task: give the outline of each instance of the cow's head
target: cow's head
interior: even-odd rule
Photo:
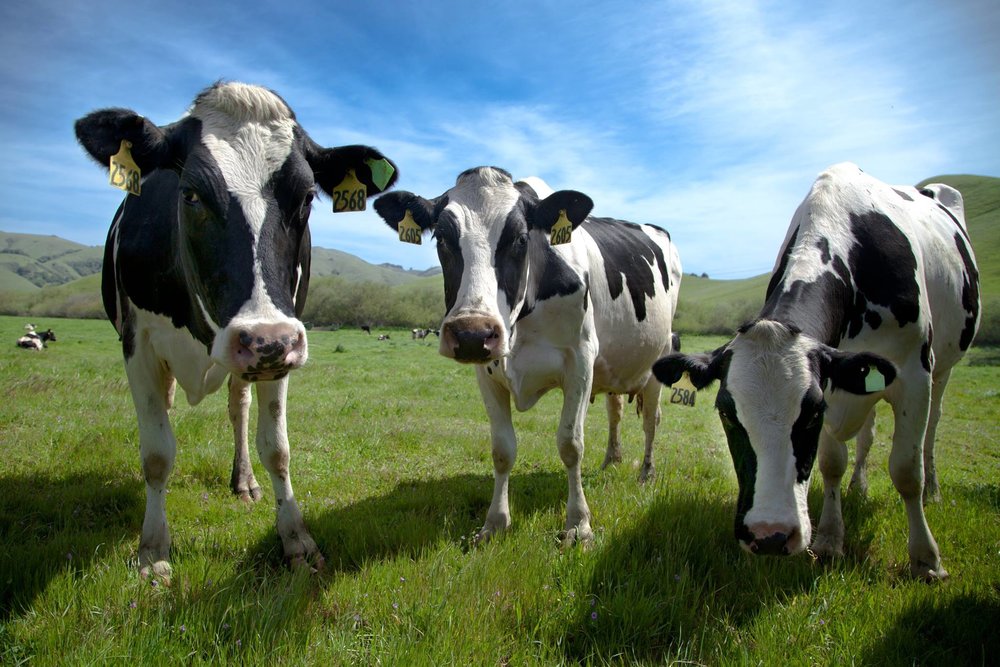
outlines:
[[[653,373],[663,384],[675,384],[686,371],[697,389],[720,380],[716,403],[740,485],[734,530],[743,547],[754,553],[787,555],[802,552],[810,543],[811,529],[806,496],[826,409],[825,392],[845,392],[863,396],[880,392],[895,379],[896,369],[890,361],[871,353],[847,353],[820,343],[788,325],[768,320],[759,320],[741,327],[737,336],[725,346],[705,355],[670,354],[654,364]]]
[[[351,168],[371,196],[391,186],[398,177],[393,168],[388,180],[373,177],[373,168],[386,167],[383,155],[369,146],[321,147],[308,137],[285,102],[270,90],[238,83],[219,83],[201,92],[185,117],[175,123],[160,127],[129,109],[108,109],[94,112],[76,122],[77,137],[87,152],[105,168],[124,140],[131,143],[131,155],[143,174],[142,201],[130,194],[122,206],[126,215],[130,206],[145,211],[162,208],[168,211],[176,246],[162,251],[177,254],[192,304],[191,332],[208,347],[213,360],[247,380],[274,380],[303,364],[308,356],[305,330],[300,320],[308,286],[310,249],[308,218],[317,186],[330,194]]]
[[[529,258],[533,252],[550,252],[548,234],[564,213],[574,228],[587,217],[593,205],[589,197],[576,191],[557,191],[541,199],[532,187],[522,182],[514,183],[508,172],[493,167],[482,167],[463,172],[454,187],[432,201],[400,190],[380,197],[374,207],[390,227],[397,230],[407,212],[422,231],[433,230],[444,279],[446,314],[440,330],[440,353],[461,362],[482,363],[507,355],[512,327],[525,303]]]

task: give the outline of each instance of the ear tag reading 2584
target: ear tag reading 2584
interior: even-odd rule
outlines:
[[[364,211],[366,207],[367,191],[366,186],[358,180],[353,169],[349,169],[341,183],[332,190],[333,202],[333,213]]]
[[[141,172],[130,154],[131,142],[123,139],[120,144],[119,151],[109,159],[109,184],[136,196],[140,195]]]
[[[675,404],[682,405],[686,407],[694,407],[695,403],[697,390],[691,381],[688,372],[684,372],[679,380],[670,386],[671,393],[670,398],[670,403]]]
[[[398,226],[399,241],[420,245],[421,243],[422,230],[418,224],[413,220],[411,212],[407,209],[404,215]]]
[[[567,214],[565,209],[561,209],[559,213],[559,218],[552,227],[550,233],[550,245],[557,245],[571,242],[572,225],[568,219]]]

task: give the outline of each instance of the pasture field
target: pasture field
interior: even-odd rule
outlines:
[[[484,546],[471,546],[470,538],[481,525],[493,490],[489,430],[472,371],[436,354],[437,339],[413,341],[407,331],[392,331],[389,342],[355,331],[310,331],[311,361],[290,380],[291,478],[308,524],[327,561],[322,573],[291,572],[282,565],[268,477],[252,454],[265,497],[255,506],[243,506],[227,489],[233,452],[223,390],[191,408],[179,389],[172,418],[179,446],[167,504],[173,539],[173,580],[168,587],[139,578],[135,558],[145,499],[137,452],[137,430],[116,336],[107,321],[41,319],[59,338],[40,354],[14,348],[25,319],[0,317],[0,470],[0,664],[546,665],[555,664],[996,664],[1000,639],[1000,354],[979,348],[954,372],[939,433],[938,458],[943,501],[926,509],[951,579],[932,586],[908,579],[905,514],[886,471],[890,417],[883,403],[871,463],[869,498],[848,496],[845,506],[847,556],[836,562],[752,557],[741,551],[731,533],[737,485],[710,388],[699,395],[694,409],[664,404],[655,457],[657,476],[645,486],[636,482],[643,433],[634,413],[623,421],[627,462],[602,472],[607,422],[601,399],[589,410],[584,480],[597,540],[591,549],[560,549],[557,539],[565,511],[566,477],[553,443],[560,392],[549,394],[533,411],[515,415],[520,447],[511,483],[512,531]],[[686,336],[684,350],[711,349],[724,339]],[[810,498],[814,522],[822,499],[817,471]]]

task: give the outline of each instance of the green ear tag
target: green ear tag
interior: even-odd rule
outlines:
[[[394,167],[385,158],[376,160],[369,159],[364,162],[369,166],[372,176],[372,181],[379,191],[383,191],[395,171]]]
[[[407,210],[398,225],[399,241],[420,245],[421,243],[422,231],[419,225],[413,219],[410,211]]]
[[[680,405],[687,407],[694,407],[696,399],[697,390],[690,379],[689,372],[684,372],[678,380],[669,387],[670,391],[670,403]]]
[[[358,180],[353,169],[349,169],[341,183],[332,190],[334,213],[358,211],[364,211],[366,207],[367,191],[365,185]]]
[[[131,142],[123,139],[118,152],[109,159],[109,182],[112,186],[123,190],[136,196],[140,195],[141,172],[130,154]]]
[[[873,393],[884,390],[886,387],[885,379],[881,372],[876,367],[869,367],[869,371],[865,379],[865,391],[868,393]]]
[[[557,245],[571,242],[572,225],[568,219],[567,214],[565,209],[561,209],[558,219],[551,229],[550,236],[550,241],[551,245]]]

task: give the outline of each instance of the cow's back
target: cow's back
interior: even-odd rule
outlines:
[[[588,221],[582,228],[586,255],[590,305],[599,346],[599,356],[595,363],[594,392],[632,393],[641,389],[649,377],[652,364],[661,356],[669,352],[673,319],[678,297],[681,269],[678,253],[667,232],[654,226],[597,219]]]

